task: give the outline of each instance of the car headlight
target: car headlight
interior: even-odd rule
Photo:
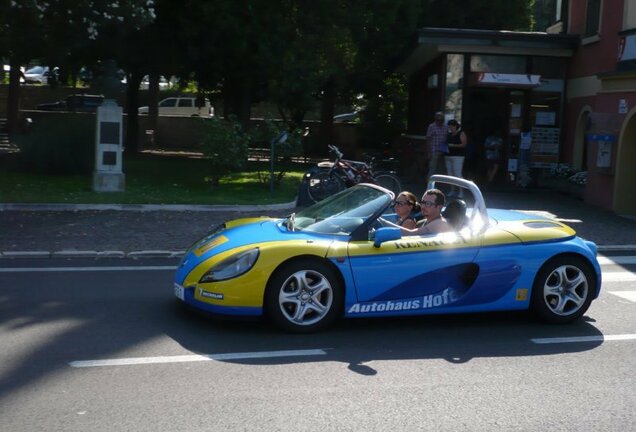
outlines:
[[[231,256],[218,263],[209,270],[200,278],[199,282],[201,283],[226,280],[240,276],[250,270],[254,265],[259,255],[259,248],[253,248]]]

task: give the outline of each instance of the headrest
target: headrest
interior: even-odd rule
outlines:
[[[460,229],[464,225],[466,218],[466,212],[467,206],[465,201],[460,199],[456,199],[448,203],[442,213],[442,214],[452,226],[456,229]]]

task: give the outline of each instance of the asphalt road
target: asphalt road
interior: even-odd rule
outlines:
[[[603,293],[580,322],[562,327],[535,323],[526,313],[505,313],[381,320],[343,320],[332,330],[312,335],[291,335],[278,332],[265,322],[211,319],[180,307],[172,295],[173,260],[62,260],[3,260],[0,264],[0,429],[4,431],[174,431],[282,430],[313,431],[515,430],[526,431],[636,430],[636,251],[620,252],[622,265],[604,259]]]

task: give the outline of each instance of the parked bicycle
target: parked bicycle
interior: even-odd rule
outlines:
[[[392,191],[396,196],[401,192],[402,188],[401,183],[398,177],[392,173],[387,171],[374,171],[376,161],[375,157],[371,157],[368,162],[348,160],[343,159],[343,153],[334,145],[329,145],[330,152],[334,157],[334,162],[322,162],[317,165],[322,169],[311,175],[308,184],[308,195],[313,201],[317,202],[346,188],[359,183],[373,183]]]

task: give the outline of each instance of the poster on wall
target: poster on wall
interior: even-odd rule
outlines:
[[[616,140],[616,136],[608,134],[588,134],[587,137],[588,143],[592,144],[595,143],[597,151],[596,160],[596,168],[611,168],[612,164],[612,150],[613,144]]]
[[[535,125],[540,126],[554,126],[556,122],[556,114],[557,113],[553,112],[541,111],[543,112],[537,112],[536,114]]]
[[[531,134],[532,139],[531,143],[531,167],[536,168],[553,168],[559,160],[560,138],[560,128],[546,128],[532,127]]]

